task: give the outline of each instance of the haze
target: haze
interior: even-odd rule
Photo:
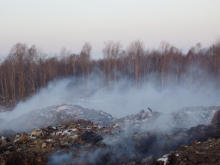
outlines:
[[[0,55],[7,55],[10,49],[15,43],[20,42],[28,44],[35,44],[43,51],[49,53],[59,52],[63,47],[75,52],[79,52],[83,44],[87,41],[91,43],[93,47],[93,56],[100,56],[104,42],[109,40],[120,41],[125,47],[130,42],[138,39],[143,41],[147,48],[156,48],[161,41],[166,41],[184,50],[200,41],[204,46],[208,46],[220,38],[220,0],[186,0],[182,1],[170,0],[83,0],[67,0],[63,1],[59,0],[21,0],[17,1],[13,0],[0,0]]]

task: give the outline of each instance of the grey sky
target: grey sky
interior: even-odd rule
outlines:
[[[43,51],[48,53],[55,52],[59,52],[63,46],[72,51],[78,52],[81,48],[84,42],[88,41],[92,44],[94,52],[101,52],[105,41],[112,40],[121,42],[126,47],[131,41],[139,39],[145,42],[146,48],[154,48],[158,47],[161,41],[167,41],[182,49],[186,49],[198,42],[205,46],[212,44],[220,38],[220,0],[0,0],[0,54],[7,54],[12,46],[19,41],[28,45],[35,44]]]

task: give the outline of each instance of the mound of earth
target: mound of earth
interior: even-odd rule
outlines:
[[[208,107],[202,106],[196,106],[194,107],[187,107],[183,108],[172,114],[174,119],[175,125],[184,128],[188,128],[203,124],[204,125],[209,125],[216,111],[220,109],[220,107],[218,106],[206,106]]]
[[[105,112],[92,109],[84,108],[80,106],[76,105],[59,105],[57,106],[52,106],[45,108],[33,110],[13,119],[8,121],[4,121],[4,120],[0,118],[0,122],[1,126],[0,128],[6,128],[9,130],[13,130],[17,132],[28,131],[35,128],[40,128],[60,124],[65,124],[70,123],[76,120],[83,120],[90,121],[97,124],[101,127],[106,126],[117,125],[123,128],[146,126],[149,121],[153,121],[163,114],[155,111],[148,108],[139,112],[139,113],[126,116],[118,119],[113,117],[109,114]],[[188,128],[201,124],[209,125],[214,114],[220,107],[216,107],[190,107],[182,109],[175,113],[171,114],[172,118],[170,120],[174,121],[173,127]]]
[[[113,118],[111,115],[105,112],[84,108],[80,106],[76,105],[61,105],[57,106],[51,106],[46,108],[38,109],[32,111],[23,115],[18,117],[18,118],[13,119],[13,121],[5,122],[1,121],[5,124],[5,128],[15,130],[19,132],[22,131],[28,131],[35,128],[39,128],[60,124],[65,124],[70,123],[76,120],[83,120],[90,121],[96,123],[100,126],[108,126],[112,124]]]
[[[152,120],[156,119],[160,114],[159,112],[154,112],[152,109],[148,108],[146,109],[144,109],[139,112],[135,114],[128,115],[119,119],[115,119],[114,122],[116,124],[123,128],[132,127],[138,127],[147,123]]]

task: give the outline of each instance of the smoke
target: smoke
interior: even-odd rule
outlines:
[[[165,114],[163,118],[159,121],[168,122],[169,120],[169,115],[165,116],[184,107],[197,106],[206,106],[219,105],[220,101],[220,92],[219,88],[216,88],[215,83],[211,78],[203,82],[197,81],[192,82],[191,78],[185,77],[185,80],[178,84],[174,83],[172,76],[169,80],[169,82],[165,88],[158,87],[158,76],[153,75],[142,83],[137,87],[133,81],[127,78],[122,78],[116,81],[106,82],[102,75],[93,73],[87,78],[80,78],[72,77],[51,82],[47,87],[41,90],[35,95],[30,98],[26,101],[18,103],[16,107],[12,111],[8,112],[0,113],[0,117],[1,129],[6,129],[4,123],[12,122],[16,123],[15,119],[21,117],[25,114],[47,107],[54,105],[66,104],[77,105],[91,109],[102,110],[110,114],[114,117],[119,118],[127,115],[136,113],[143,109],[149,107],[155,111]],[[201,70],[199,73],[206,75]],[[166,125],[166,122],[161,124]]]
[[[66,154],[62,153],[56,152],[58,153],[53,154],[50,158],[48,162],[48,165],[57,165],[66,164],[70,162],[71,162],[72,157],[71,154],[72,153],[64,153]]]
[[[151,131],[144,131],[140,129],[136,130],[130,128],[129,130],[125,130],[113,136],[106,136],[102,141],[97,144],[93,144],[93,146],[87,145],[70,149],[68,153],[69,157],[71,154],[71,159],[67,164],[79,164],[102,165],[126,164],[128,162],[139,162],[136,164],[140,164],[141,160],[145,158],[149,159],[147,164],[151,164],[149,162],[158,157],[173,150],[177,149],[177,147],[184,144],[188,144],[191,140],[187,134],[181,133],[181,129],[180,131],[174,135],[174,133],[162,133],[157,130]],[[59,160],[53,162],[59,164],[60,161],[59,156],[57,159],[56,156],[58,154],[53,154],[50,160]],[[63,156],[67,155],[65,152]],[[48,164],[50,165],[51,161]]]
[[[220,102],[220,89],[215,87],[215,82],[212,78],[208,78],[203,71],[197,72],[207,78],[203,82],[199,81],[194,81],[186,75],[184,81],[178,84],[174,83],[174,78],[171,76],[165,87],[158,86],[159,79],[156,74],[149,77],[137,86],[134,81],[124,77],[116,81],[106,82],[102,75],[94,73],[87,78],[70,77],[65,79],[57,80],[48,84],[48,86],[37,93],[26,101],[19,103],[12,111],[0,113],[0,130],[7,129],[7,124],[10,123],[18,128],[17,119],[26,114],[31,114],[31,112],[37,112],[43,108],[51,106],[64,104],[79,105],[83,107],[91,109],[102,110],[110,114],[116,118],[120,118],[130,114],[134,114],[149,107],[155,112],[160,112],[162,115],[147,125],[140,125],[139,129],[128,127],[124,132],[112,137],[105,137],[103,141],[107,146],[103,148],[99,147],[91,152],[87,152],[79,153],[79,157],[75,159],[73,164],[82,164],[85,162],[92,164],[116,164],[125,161],[144,158],[153,155],[160,155],[178,147],[181,144],[187,144],[188,140],[187,135],[178,133],[172,138],[175,133],[174,128],[174,123],[171,114],[185,107],[200,106],[217,106]],[[73,152],[63,154],[61,153],[54,153],[49,159],[49,164],[59,164],[71,162],[73,158]],[[189,127],[195,125],[194,121],[187,123]],[[134,133],[142,134],[136,138]],[[196,120],[196,115],[189,119]],[[190,74],[196,72],[194,67]]]

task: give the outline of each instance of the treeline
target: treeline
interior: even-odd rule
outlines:
[[[201,48],[199,44],[189,50],[188,53],[184,54],[178,49],[166,43],[162,44],[159,50],[146,51],[142,42],[136,41],[131,43],[129,47],[125,50],[123,50],[121,44],[116,42],[107,42],[103,50],[103,58],[98,60],[90,59],[92,47],[89,43],[85,43],[80,53],[81,54],[69,54],[68,56],[50,57],[43,57],[35,46],[28,47],[24,44],[18,43],[12,48],[8,56],[0,65],[0,104],[5,106],[10,105],[14,105],[19,101],[23,100],[37,92],[51,81],[56,79],[70,76],[85,77],[89,76],[94,70],[98,70],[102,72],[107,83],[110,81],[116,81],[123,76],[134,81],[137,86],[151,78],[153,74],[157,79],[157,84],[163,88],[171,81],[174,83],[180,83],[184,81],[184,79],[190,79],[193,81],[207,81],[208,78],[213,78],[216,82],[216,84],[220,83],[220,44],[216,44],[206,49]]]

